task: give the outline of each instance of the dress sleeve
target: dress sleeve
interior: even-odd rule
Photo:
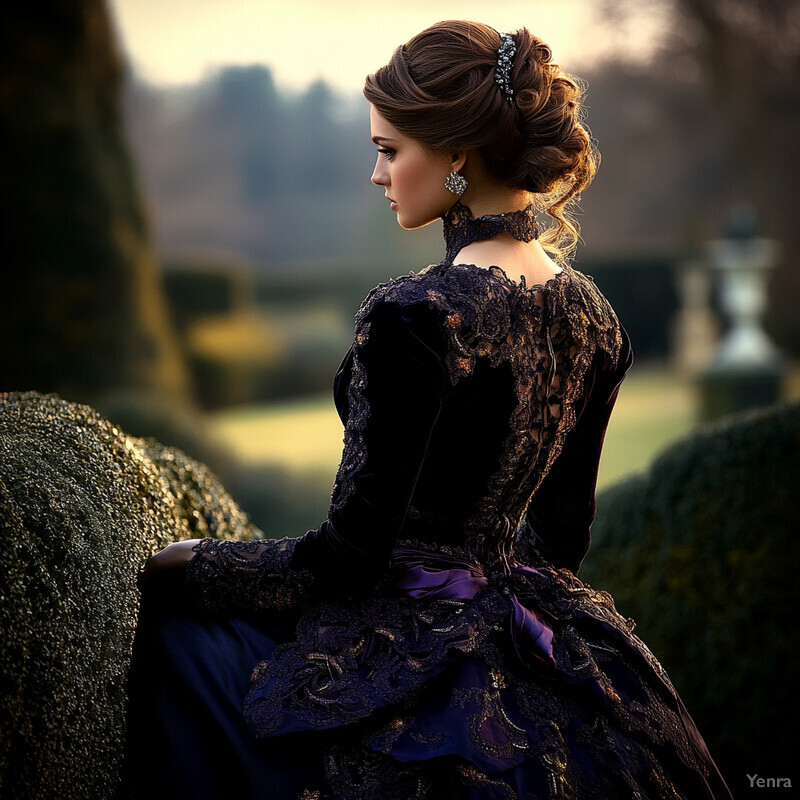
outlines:
[[[195,548],[196,553],[187,568],[187,581],[199,605],[209,610],[236,609],[254,611],[265,609],[291,609],[310,595],[318,598],[358,593],[375,584],[382,577],[407,514],[448,389],[445,336],[434,312],[424,303],[404,305],[386,302],[377,304],[359,326],[352,352],[353,362],[344,437],[344,448],[327,520],[318,528],[298,538],[246,542],[204,539]]]

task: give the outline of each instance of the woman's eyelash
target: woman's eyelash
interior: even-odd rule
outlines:
[[[395,151],[391,149],[383,148],[378,148],[378,153],[386,155],[388,161],[392,161],[395,155]]]

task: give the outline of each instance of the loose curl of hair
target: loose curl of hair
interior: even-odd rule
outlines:
[[[571,207],[594,177],[600,158],[582,118],[583,84],[553,62],[550,47],[523,28],[513,34],[517,50],[511,73],[513,96],[511,103],[494,80],[501,35],[490,26],[464,21],[444,21],[431,26],[394,51],[391,62],[366,78],[364,95],[377,111],[398,130],[434,151],[474,150],[479,154],[492,178],[510,187],[540,195],[542,206],[555,221],[542,236],[542,244],[562,259],[573,253],[579,237],[579,227],[570,214]]]

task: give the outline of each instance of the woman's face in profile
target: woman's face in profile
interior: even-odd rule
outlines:
[[[387,121],[375,108],[371,106],[370,119],[372,141],[378,146],[378,156],[371,180],[375,184],[384,188],[385,196],[391,201],[391,209],[396,212],[398,224],[405,229],[416,229],[438,219],[453,203],[456,197],[444,187],[444,181],[453,166],[450,155],[429,150],[417,141],[403,134]]]

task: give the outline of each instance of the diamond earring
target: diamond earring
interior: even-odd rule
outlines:
[[[460,197],[466,190],[468,186],[468,182],[467,179],[455,171],[451,171],[444,182],[444,186],[452,193]]]

